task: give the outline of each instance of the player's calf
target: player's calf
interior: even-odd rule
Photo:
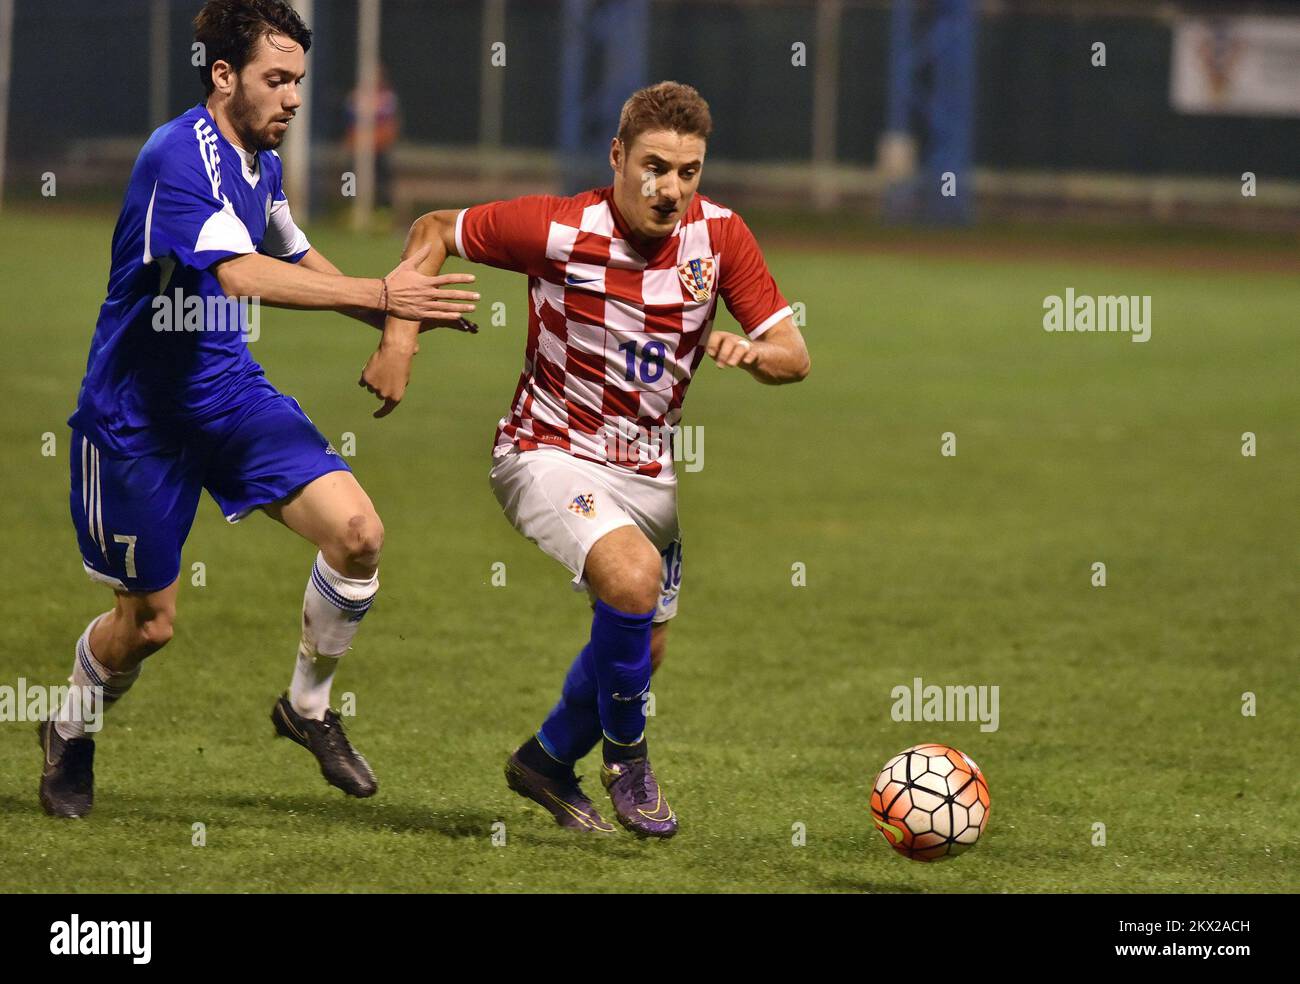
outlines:
[[[323,551],[317,554],[303,597],[302,635],[298,642],[298,657],[288,691],[279,698],[270,715],[278,733],[312,752],[326,782],[353,797],[375,796],[379,785],[367,761],[348,739],[339,715],[330,710],[329,699],[335,672],[381,585],[377,571],[368,577],[347,577],[329,565]]]
[[[663,797],[648,759],[643,698],[649,689],[652,666],[652,625],[661,590],[661,556],[642,532],[634,527],[622,527],[599,539],[588,554],[585,573],[597,597],[588,649],[596,678],[599,716],[604,739],[602,781],[610,795],[618,821],[638,835],[666,838],[677,832],[677,818]]]
[[[277,701],[272,716],[277,733],[311,750],[328,782],[352,795],[369,797],[378,787],[367,762],[348,741],[337,714],[330,709],[331,686],[341,657],[347,652],[379,589],[378,565],[384,537],[383,526],[369,498],[351,473],[344,470],[322,475],[285,500],[264,508],[267,513],[319,547],[304,593],[300,637],[294,671],[287,693]]]
[[[350,646],[361,621],[372,604],[379,587],[377,571],[365,578],[349,578],[328,563],[323,552],[318,553],[305,589],[299,645],[289,691],[277,701],[272,714],[277,733],[307,748],[316,758],[326,781],[352,796],[367,797],[377,791],[377,781],[365,758],[353,747],[344,732],[338,714],[330,709],[330,692],[339,661]]]
[[[68,694],[53,719],[42,723],[39,734],[44,755],[40,785],[40,803],[49,815],[68,818],[83,817],[92,810],[94,743],[86,731],[103,727],[102,715],[125,695],[139,676],[142,661],[165,645],[173,635],[175,584],[160,592],[146,593],[118,592],[114,609],[92,620],[77,642]]]
[[[384,535],[383,526],[367,494],[349,471],[339,470],[320,476],[284,500],[264,507],[266,513],[319,547],[305,589],[297,659],[287,698],[298,715],[321,722],[329,705],[331,684],[339,661],[352,642],[379,589],[378,566]]]
[[[114,609],[93,619],[76,643],[69,693],[54,720],[54,728],[65,741],[83,738],[87,730],[86,707],[97,707],[101,713],[116,704],[137,681],[143,660],[165,646],[174,634],[176,583],[160,591],[146,593],[118,592]],[[86,700],[92,694],[98,696],[98,702]]]
[[[339,661],[349,648],[379,589],[378,572],[373,570],[367,577],[350,577],[330,564],[322,550],[317,556],[305,589],[301,625],[301,632],[294,674],[289,689],[289,699],[297,713],[314,720],[323,720],[329,705],[332,682]]]
[[[623,754],[620,750],[643,742],[645,726],[642,699],[650,685],[652,621],[658,596],[658,554],[640,531],[631,526],[618,529],[599,540],[589,553],[585,574],[596,595],[589,648],[597,685],[597,698],[600,720],[606,741],[606,762]]]
[[[651,662],[652,674],[658,672],[666,655],[666,639],[668,622],[653,623],[651,639]]]

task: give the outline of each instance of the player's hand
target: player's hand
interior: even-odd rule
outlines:
[[[706,354],[713,359],[718,367],[749,367],[758,363],[759,351],[756,344],[750,340],[734,333],[715,331],[710,336],[706,348]]]
[[[376,418],[382,418],[391,413],[402,399],[410,378],[412,359],[417,348],[406,352],[383,348],[382,344],[370,357],[364,369],[358,384],[383,401],[383,405],[372,414]]]
[[[471,274],[447,274],[430,277],[419,272],[418,267],[428,256],[432,246],[426,245],[401,262],[387,277],[387,302],[386,313],[404,320],[419,322],[429,319],[457,318],[476,309],[471,302],[481,298],[477,292],[443,288],[448,285],[473,283],[476,278]]]

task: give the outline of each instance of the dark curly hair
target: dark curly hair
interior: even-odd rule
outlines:
[[[211,75],[211,66],[218,61],[226,61],[237,73],[246,65],[261,38],[273,34],[285,35],[300,44],[305,52],[310,49],[312,34],[296,11],[284,0],[208,0],[194,19],[195,41],[204,44],[205,62],[197,68],[206,96],[210,96],[215,87]]]

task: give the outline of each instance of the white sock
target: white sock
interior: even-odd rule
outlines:
[[[141,665],[128,672],[116,672],[102,665],[92,653],[89,640],[92,629],[103,615],[94,618],[77,641],[73,671],[68,680],[72,686],[55,720],[55,730],[65,741],[85,737],[87,725],[94,715],[104,712],[125,694],[139,676]],[[91,699],[92,688],[100,688],[102,702]],[[92,729],[97,730],[103,723],[98,720]]]
[[[378,572],[367,579],[348,578],[331,568],[319,552],[305,591],[302,621],[302,631],[295,668],[289,691],[290,703],[299,715],[320,721],[329,707],[332,680],[340,658],[346,652],[356,633],[361,619],[369,608],[379,588]]]

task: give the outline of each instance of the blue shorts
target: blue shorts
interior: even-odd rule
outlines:
[[[169,586],[179,576],[182,548],[193,523],[202,489],[206,488],[229,522],[236,522],[257,507],[279,501],[324,474],[350,468],[292,398],[272,391],[218,419],[184,429],[184,440],[173,453],[111,458],[76,429],[72,429],[70,506],[85,569],[92,578],[132,592],[151,592]]]

